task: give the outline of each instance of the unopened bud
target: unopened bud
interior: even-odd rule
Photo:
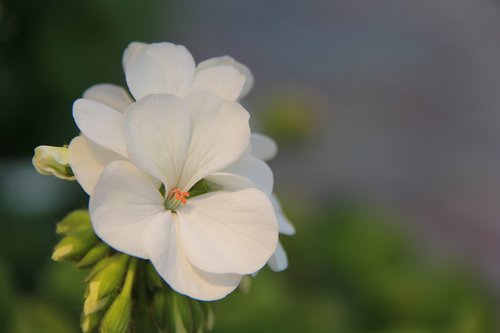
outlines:
[[[146,266],[147,282],[148,287],[151,291],[154,289],[159,288],[163,288],[167,285],[166,284],[159,275],[156,270],[152,264],[148,262]]]
[[[111,295],[109,295],[99,298],[99,292],[100,282],[91,282],[88,289],[88,293],[85,299],[83,311],[84,315],[90,315],[99,311],[105,308],[111,303],[112,299]]]
[[[131,294],[134,282],[136,268],[137,266],[137,258],[132,258],[129,263],[125,280],[123,287],[120,292],[107,311],[101,323],[101,333],[124,333],[128,331],[132,309],[132,303]]]
[[[84,210],[76,210],[66,216],[62,221],[58,223],[56,229],[56,233],[60,235],[67,235],[78,232],[91,229],[91,225],[90,218],[88,211]]]
[[[169,327],[168,331],[177,332],[191,332],[193,324],[191,316],[191,313],[188,301],[186,297],[175,292],[171,292],[169,295],[169,305],[168,309],[169,321]]]
[[[131,315],[132,305],[132,301],[130,295],[124,295],[120,294],[116,298],[107,311],[102,321],[101,326],[100,333],[124,333],[128,331]]]
[[[167,326],[167,311],[169,304],[169,295],[172,291],[166,288],[161,289],[156,291],[153,296],[153,311],[155,322],[160,329],[166,330]]]
[[[115,291],[119,289],[122,285],[125,275],[130,257],[125,254],[116,254],[106,267],[104,267],[92,277],[89,285],[94,285],[96,289],[95,291],[97,299],[101,299]]]
[[[40,174],[45,175],[53,175],[59,179],[70,180],[74,180],[75,178],[68,161],[68,147],[40,146],[35,149],[35,153],[32,162],[35,168]]]
[[[192,332],[204,332],[205,330],[205,324],[206,322],[205,313],[200,301],[192,299],[190,299],[189,302],[191,310],[192,316],[193,328]]]
[[[100,260],[107,256],[110,252],[110,248],[105,243],[99,242],[87,252],[79,262],[78,261],[77,267],[82,268],[90,267],[91,266],[95,264]]]
[[[93,313],[89,315],[83,315],[82,317],[81,324],[81,328],[83,333],[89,333],[94,332],[100,321],[102,317],[102,313]]]
[[[69,235],[63,238],[55,247],[51,258],[55,261],[66,260],[74,260],[79,258],[85,253],[97,242],[97,238],[92,230],[87,230]]]

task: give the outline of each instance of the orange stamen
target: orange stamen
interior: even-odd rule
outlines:
[[[178,188],[174,188],[170,193],[172,193],[169,195],[175,198],[175,200],[179,201],[183,204],[186,204],[187,200],[188,197],[190,196],[188,192],[183,192],[179,189]]]

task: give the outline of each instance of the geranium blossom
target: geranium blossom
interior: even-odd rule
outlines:
[[[238,104],[225,101],[210,93],[201,93],[184,100],[171,95],[150,95],[137,102],[128,109],[124,121],[123,139],[131,162],[122,160],[115,161],[106,166],[96,185],[90,200],[90,211],[95,231],[104,241],[120,251],[137,257],[149,259],[164,279],[177,291],[198,299],[209,300],[221,298],[236,288],[242,275],[253,273],[262,267],[273,253],[277,245],[278,227],[273,207],[267,195],[258,189],[245,187],[243,178],[221,171],[241,158],[249,145],[250,133],[248,122],[248,113]],[[203,179],[217,179],[224,183],[234,183],[233,191],[215,191],[191,198],[188,193],[196,183]]]

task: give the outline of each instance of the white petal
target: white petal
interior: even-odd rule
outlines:
[[[265,161],[269,160],[275,157],[278,151],[278,147],[274,140],[267,136],[257,133],[252,133],[251,138],[251,154]]]
[[[115,85],[109,84],[99,84],[91,87],[84,92],[83,98],[93,100],[104,104],[109,106],[118,111],[124,112],[128,106],[133,103],[132,99],[124,88]]]
[[[147,95],[157,93],[163,93],[176,94],[191,85],[195,74],[195,65],[194,60],[191,55],[184,46],[167,43],[157,43],[143,46],[138,48],[135,46],[132,47],[133,53],[130,58],[127,51],[125,68],[127,84],[133,96],[138,100]]]
[[[129,162],[123,161],[114,161],[106,167],[97,183],[93,194],[90,199],[89,208],[91,219],[95,232],[103,241],[119,251],[141,258],[148,258],[143,245],[143,234],[149,223],[156,221],[166,222],[170,213],[166,211],[163,205],[163,197],[150,179]]]
[[[177,235],[179,222],[174,213],[168,221],[156,221],[150,224],[144,235],[144,242],[149,258],[158,272],[173,289],[182,294],[201,300],[214,300],[222,298],[235,289],[238,285],[241,279],[241,275],[231,274],[214,274],[203,272],[192,265],[186,258],[181,240]]]
[[[78,136],[72,140],[68,148],[68,157],[71,168],[78,181],[87,194],[92,195],[95,186],[105,166],[112,162],[124,158],[110,150],[103,148],[82,136]]]
[[[88,99],[77,99],[73,105],[73,116],[77,125],[83,134],[92,141],[123,156],[127,156],[127,152],[123,132],[123,115],[118,111],[102,103]]]
[[[136,52],[142,48],[147,45],[147,44],[140,42],[131,42],[125,50],[123,54],[122,61],[122,65],[125,72],[128,64],[130,60],[135,54]]]
[[[185,109],[183,101],[174,95],[150,95],[137,102],[129,108],[126,114],[125,129],[130,159],[136,165],[150,175],[155,177],[166,185],[168,190],[178,186],[177,182],[187,154],[191,130],[191,122],[190,115]]]
[[[271,197],[271,201],[273,205],[275,211],[279,226],[279,232],[286,235],[294,235],[296,231],[295,228],[285,215],[282,210],[281,204],[280,203],[276,195],[273,194]]]
[[[254,189],[247,189],[235,192],[213,192],[189,199],[187,204],[178,210],[179,224],[179,234],[185,247],[186,256],[193,265],[202,270],[214,273],[225,273],[248,274],[255,272],[264,265],[276,249],[278,237],[278,227],[275,215],[269,198],[261,191]]]
[[[235,163],[221,171],[224,172],[241,176],[250,180],[254,185],[256,187],[265,193],[269,196],[271,195],[273,187],[273,175],[272,171],[266,163],[259,159],[250,155],[248,155],[243,157]]]
[[[277,248],[275,252],[271,257],[268,262],[269,267],[273,270],[273,271],[278,272],[285,270],[288,266],[288,259],[281,242],[278,242],[278,244]]]
[[[245,76],[240,73],[237,69],[231,66],[223,65],[221,66],[213,66],[203,69],[197,70],[192,87],[196,89],[212,91],[223,98],[234,102],[240,95],[245,82]]]
[[[254,79],[252,74],[248,67],[236,61],[230,56],[223,56],[219,57],[208,59],[198,64],[197,69],[199,71],[210,67],[217,66],[226,65],[231,66],[237,69],[245,78],[245,82],[241,92],[239,98],[246,96],[252,87],[254,82]]]
[[[250,114],[239,104],[223,100],[213,93],[205,92],[192,95],[186,101],[186,105],[192,118],[191,140],[187,157],[179,183],[179,187],[186,191],[198,181],[211,173],[219,171],[237,161],[244,153],[249,144],[250,130],[248,120]]]

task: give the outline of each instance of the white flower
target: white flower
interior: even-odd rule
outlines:
[[[199,93],[183,99],[170,95],[149,95],[129,107],[121,124],[125,131],[115,131],[116,137],[110,138],[90,129],[102,126],[99,117],[85,128],[93,138],[127,155],[130,161],[116,160],[106,166],[95,186],[90,201],[90,214],[95,231],[105,242],[122,252],[151,261],[161,276],[178,292],[201,300],[212,300],[222,298],[237,287],[242,275],[258,271],[276,250],[278,235],[278,225],[272,204],[267,194],[249,185],[249,180],[226,169],[246,159],[259,164],[258,159],[253,157],[242,157],[249,145],[250,135],[247,112],[237,103],[225,101],[211,93]],[[190,198],[187,192],[201,179],[207,180],[216,187],[228,188],[232,191],[215,191]],[[250,174],[256,173],[255,167],[241,171]]]
[[[266,161],[275,157],[278,149],[276,143],[271,138],[257,133],[252,134],[251,148],[250,153],[260,159]],[[293,225],[286,216],[282,210],[281,204],[275,194],[271,194],[271,198],[278,222],[280,234],[289,235],[294,235],[296,231]],[[284,271],[288,266],[288,259],[285,251],[280,241],[279,243],[275,252],[268,262],[269,267],[274,271]]]
[[[195,66],[193,58],[185,47],[168,43],[147,44],[134,42],[124,51],[123,64],[129,89],[136,100],[151,94],[160,93],[184,96],[201,91],[210,91],[229,101],[233,101],[244,96],[250,89],[253,83],[253,78],[247,67],[226,56],[208,59]],[[76,101],[73,106],[73,116],[83,135],[76,137],[69,146],[69,161],[74,174],[85,191],[90,195],[104,167],[112,161],[129,159],[123,135],[124,112],[134,101],[123,87],[107,84],[100,84],[90,88],[83,94],[83,98]]]

